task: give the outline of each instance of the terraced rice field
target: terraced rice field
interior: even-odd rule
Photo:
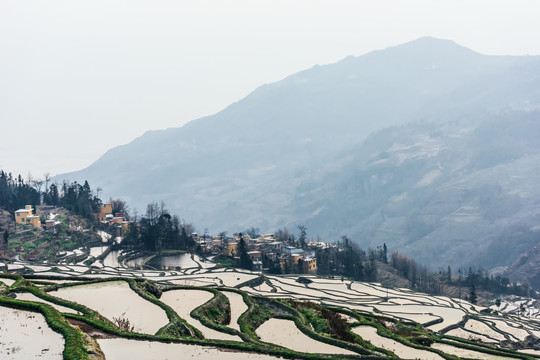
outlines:
[[[64,349],[64,340],[61,335],[50,329],[47,324],[43,315],[26,311],[22,311],[0,306],[0,359],[22,360],[33,359],[62,359],[62,353]]]
[[[171,290],[166,292],[161,296],[160,300],[173,308],[179,316],[186,320],[197,329],[202,332],[205,338],[212,339],[239,341],[242,341],[238,336],[234,336],[226,333],[220,332],[205,326],[201,322],[190,315],[195,308],[202,305],[214,297],[213,293],[202,290]]]
[[[74,286],[61,288],[56,291],[51,292],[50,294],[57,297],[84,305],[100,313],[111,321],[115,318],[124,318],[129,320],[135,331],[153,334],[162,327],[166,325],[169,321],[163,309],[143,299],[130,288],[128,283],[121,281],[112,281],[93,284],[78,285]]]
[[[261,339],[262,341],[279,345],[300,352],[326,354],[337,354],[354,355],[355,353],[345,349],[323,343],[310,338],[299,330],[293,321],[289,320],[272,318],[272,319],[268,320],[257,329],[257,334]]]
[[[73,313],[75,314],[79,312],[71,308],[56,304],[40,298],[31,293],[18,293],[16,298],[20,300],[36,302],[43,303],[50,305],[56,309],[57,310],[64,313]]]
[[[0,281],[4,283],[5,285],[10,286],[14,284],[15,282],[15,280],[8,278],[0,278]]]
[[[540,352],[524,343],[540,337],[540,317],[535,300],[512,298],[505,299],[499,308],[493,306],[488,310],[458,299],[416,293],[407,289],[388,289],[379,284],[354,282],[350,280],[302,276],[313,282],[306,284],[298,282],[298,276],[266,276],[260,279],[261,274],[231,269],[219,269],[195,256],[186,263],[189,267],[173,270],[134,270],[117,261],[119,252],[111,252],[100,266],[34,264],[17,262],[7,268],[34,273],[20,289],[15,285],[16,300],[7,298],[7,287],[15,284],[15,278],[1,277],[0,298],[1,331],[15,319],[23,324],[17,336],[0,337],[0,357],[22,359],[37,357],[61,358],[65,340],[45,323],[41,307],[31,312],[11,309],[14,301],[23,300],[22,307],[36,303],[47,304],[64,314],[58,315],[78,324],[88,322],[84,331],[96,338],[107,358],[164,359],[181,352],[185,357],[232,359],[267,359],[279,357],[305,358],[310,354],[330,358],[371,356],[383,358],[392,354],[404,359],[444,359],[452,355],[474,359],[536,358]],[[216,295],[209,288],[220,290],[228,304],[230,323],[216,324],[213,319],[221,310],[207,308],[200,319],[192,316],[195,309],[204,307]],[[340,339],[323,315],[322,308],[339,311],[340,325],[350,336]],[[123,332],[114,325],[114,318],[127,319],[135,332]],[[36,339],[24,354],[18,347],[18,338]],[[56,350],[38,351],[42,331],[48,345],[56,344]],[[148,283],[163,291],[157,298],[149,292]],[[38,297],[30,293],[27,287],[33,286],[44,294]],[[524,314],[518,314],[522,301],[528,309]],[[417,338],[431,339],[426,344],[415,342]],[[134,333],[145,334],[145,338],[133,339]],[[519,352],[509,350],[510,345],[520,348]],[[61,303],[62,298],[76,304]],[[113,323],[100,320],[99,314]],[[76,307],[83,305],[95,312]],[[416,328],[414,322],[424,326]],[[90,255],[97,256],[97,249]]]
[[[441,350],[446,353],[450,354],[469,359],[474,359],[497,360],[508,360],[508,357],[503,357],[484,353],[472,350],[466,349],[461,348],[445,344],[437,343],[432,344],[432,348]]]
[[[353,328],[354,332],[359,335],[365,340],[378,347],[386,349],[391,351],[401,359],[415,359],[438,360],[444,360],[441,356],[436,353],[433,353],[426,350],[420,350],[403,344],[391,339],[383,337],[377,334],[377,329],[369,326],[360,326]]]
[[[275,359],[275,357],[261,354],[235,351],[229,351],[209,346],[190,345],[182,344],[170,344],[158,342],[140,341],[117,338],[118,339],[105,339],[97,340],[107,359],[154,360],[186,359],[217,360],[265,360]]]
[[[229,327],[240,331],[240,327],[238,323],[238,319],[244,312],[248,310],[248,306],[245,303],[241,294],[235,293],[233,292],[223,291],[223,293],[228,299],[230,303],[231,311],[231,317]]]

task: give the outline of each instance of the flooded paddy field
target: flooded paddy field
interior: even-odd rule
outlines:
[[[191,312],[196,308],[202,305],[214,297],[214,294],[210,292],[202,290],[195,290],[172,290],[164,292],[160,299],[162,301],[173,308],[180,317],[184,319],[200,331],[201,331],[205,338],[212,339],[242,341],[240,337],[217,331],[202,324],[199,320],[192,317]]]
[[[242,295],[234,292],[226,291],[221,292],[228,298],[230,304],[231,310],[230,322],[229,326],[239,331],[240,331],[240,327],[237,321],[244,312],[248,310],[248,307],[244,301]]]
[[[355,353],[351,351],[314,340],[310,338],[299,330],[293,321],[282,319],[270,319],[257,328],[257,334],[261,339],[263,341],[276,344],[285,347],[301,352],[324,354],[343,354],[354,355]]]
[[[76,314],[80,312],[71,308],[56,304],[40,298],[31,293],[17,293],[17,299],[25,301],[29,301],[43,303],[47,304],[53,307],[57,310],[64,313],[72,313]]]
[[[436,353],[430,352],[426,350],[421,350],[411,347],[405,345],[392,339],[381,336],[377,334],[377,329],[369,326],[361,326],[353,328],[353,331],[365,340],[378,347],[392,351],[397,356],[401,359],[414,359],[437,360],[444,360],[441,356]]]
[[[0,278],[0,282],[3,282],[5,285],[10,286],[14,284],[15,282],[15,280],[10,278]]]
[[[433,343],[432,348],[440,350],[446,353],[464,358],[471,359],[499,360],[507,360],[510,358],[506,357],[498,356],[484,353],[468,349],[465,349],[446,344],[438,343]]]
[[[267,360],[275,359],[276,357],[262,354],[233,351],[225,349],[208,346],[178,344],[122,339],[105,339],[97,340],[107,359],[112,360],[128,359],[133,360],[146,360],[150,359],[157,360],[184,359],[217,360]]]
[[[42,314],[26,311],[22,311],[0,306],[0,359],[24,360],[31,359],[49,359],[53,360],[57,359],[61,360],[63,357],[62,353],[64,349],[64,340],[62,336],[49,328]]]
[[[540,337],[540,322],[534,321],[537,317],[534,301],[519,299],[504,300],[499,309],[475,306],[463,300],[417,293],[407,289],[387,288],[379,284],[354,282],[348,279],[321,278],[311,275],[301,276],[312,281],[307,283],[295,275],[279,276],[219,267],[195,255],[181,254],[156,258],[154,265],[169,267],[158,269],[146,268],[138,270],[129,265],[145,263],[137,258],[123,262],[120,251],[110,251],[102,261],[97,259],[105,252],[102,246],[90,249],[89,257],[97,260],[73,264],[37,264],[19,261],[7,265],[10,270],[32,274],[29,282],[17,282],[14,278],[0,277],[0,292],[0,308],[5,324],[15,320],[25,325],[17,336],[28,339],[40,336],[53,337],[46,344],[55,344],[60,350],[48,350],[42,355],[39,340],[27,348],[32,354],[20,352],[14,359],[61,358],[65,342],[62,335],[51,330],[42,313],[14,310],[9,305],[11,301],[48,304],[60,312],[61,317],[77,316],[76,321],[85,321],[89,314],[37,297],[24,288],[17,290],[15,300],[7,299],[7,292],[20,286],[34,286],[50,296],[85,306],[113,323],[106,324],[95,318],[88,322],[88,327],[96,327],[94,333],[107,334],[96,338],[107,359],[148,359],[165,359],[180,351],[186,357],[236,359],[268,359],[283,356],[303,359],[303,353],[361,356],[347,347],[347,341],[369,354],[384,358],[385,351],[401,358],[442,359],[444,354],[475,359],[499,359],[537,355],[538,350],[518,344]],[[336,340],[320,312],[303,310],[291,300],[344,310],[338,317],[344,320],[341,326],[360,340]],[[17,338],[0,337],[0,358],[19,353]],[[432,339],[433,344],[414,345],[396,329],[398,323],[409,328],[408,332]],[[149,337],[144,341],[131,339],[121,331],[115,319],[126,319],[135,331]],[[378,334],[374,317],[387,319],[382,322],[394,334],[392,338]],[[520,352],[492,354],[493,349],[508,348],[507,344],[524,347]],[[180,343],[167,344],[160,341],[162,335],[182,340],[193,339],[194,344]],[[212,307],[216,290],[222,294],[227,307]],[[515,313],[523,301],[530,307],[525,315]],[[201,313],[202,319],[192,316],[195,309],[211,306]],[[227,322],[217,322],[225,310]],[[413,322],[425,326],[420,334]],[[475,344],[474,350],[467,347],[471,342]],[[303,324],[301,330],[293,319]],[[440,341],[451,340],[453,345]],[[250,324],[248,333],[245,324]]]
[[[129,287],[129,284],[123,281],[112,281],[92,284],[87,284],[61,288],[56,291],[50,292],[50,295],[81,304],[90,308],[96,311],[112,321],[116,318],[124,318],[129,320],[130,324],[134,326],[134,331],[153,334],[162,327],[166,325],[169,321],[163,309],[142,298]]]

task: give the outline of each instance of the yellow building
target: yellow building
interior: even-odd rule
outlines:
[[[41,224],[39,216],[35,215],[34,215],[32,206],[31,205],[27,205],[26,204],[25,209],[20,209],[16,211],[15,212],[15,219],[17,224],[30,224],[37,228],[41,227]]]
[[[107,219],[106,215],[111,214],[112,214],[112,205],[110,204],[103,204],[98,215],[99,222],[100,221],[106,221]]]
[[[317,270],[317,267],[316,258],[305,258],[302,264],[303,272],[306,273],[312,274],[316,274]]]
[[[225,248],[224,246],[224,255],[231,256],[233,256],[235,253],[236,255],[237,247],[237,242],[231,241],[230,240]]]

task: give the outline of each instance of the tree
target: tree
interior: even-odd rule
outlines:
[[[519,312],[522,316],[524,314],[526,310],[525,306],[525,302],[521,302],[520,306],[519,307]]]
[[[299,257],[298,259],[296,272],[298,274],[303,274],[303,259]]]
[[[140,236],[140,230],[138,224],[134,222],[129,222],[126,234],[124,234],[124,238],[122,244],[126,246],[129,246],[135,248],[139,246]]]
[[[112,210],[112,214],[121,213],[125,215],[123,216],[128,216],[129,209],[128,209],[126,201],[125,201],[121,199],[110,199],[110,202]]]
[[[298,228],[300,232],[299,238],[299,242],[300,246],[302,249],[306,249],[307,247],[306,239],[307,231],[306,232],[307,228],[305,226],[301,225],[299,225]]]
[[[245,232],[253,239],[258,238],[260,236],[260,232],[259,228],[257,228],[251,227],[251,228],[246,230]]]
[[[9,235],[8,230],[6,230],[3,235],[4,245],[4,257],[6,257],[7,250],[8,246],[8,241]]]
[[[476,292],[475,287],[474,285],[471,285],[469,295],[469,302],[473,304],[477,304],[477,296]]]
[[[39,179],[34,179],[33,178],[32,183],[34,187],[38,192],[39,196],[39,202],[41,206],[41,188],[44,182],[43,180]]]
[[[500,310],[501,303],[501,299],[499,298],[497,298],[495,302],[496,305],[499,310]]]
[[[45,183],[45,193],[49,192],[48,191],[48,184],[51,177],[50,174],[50,172],[45,172],[43,175]]]
[[[294,235],[288,232],[289,231],[285,228],[283,229],[278,229],[274,234],[276,241],[278,241],[283,242],[289,245],[294,245]]]
[[[240,241],[238,242],[237,249],[237,253],[240,258],[240,268],[251,270],[253,269],[253,263],[248,253],[247,252],[247,247],[244,239],[243,238],[242,233],[240,233]]]

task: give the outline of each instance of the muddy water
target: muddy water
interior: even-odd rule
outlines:
[[[194,255],[194,259],[191,258],[191,254],[186,253],[182,254],[163,256],[156,256],[152,258],[147,262],[143,264],[146,258],[145,257],[141,257],[130,260],[125,263],[130,268],[144,266],[144,268],[155,269],[174,269],[179,268],[183,269],[199,267],[199,264],[194,260],[200,260],[198,256]]]
[[[276,358],[272,356],[227,350],[221,350],[217,348],[204,346],[181,344],[169,344],[157,342],[131,340],[116,338],[114,339],[99,339],[97,340],[107,360],[122,360],[126,359],[133,360],[145,360],[149,359],[156,360],[185,359],[214,360],[270,360]]]
[[[0,359],[24,360],[33,359],[44,359],[59,360],[63,359],[64,341],[63,337],[49,328],[43,316],[39,313],[27,312],[4,307],[0,306]]]
[[[338,347],[314,340],[301,332],[296,326],[293,321],[273,318],[263,323],[260,327],[256,329],[256,333],[260,337],[262,341],[277,344],[300,352],[326,354],[356,354],[354,352]]]
[[[234,272],[221,272],[217,273],[211,273],[216,275],[213,275],[217,277],[222,281],[225,286],[233,287],[237,285],[255,278],[258,276],[250,273]]]
[[[230,303],[231,309],[231,319],[229,327],[240,331],[240,327],[237,321],[238,319],[248,308],[240,294],[228,291],[221,292],[228,298]]]
[[[29,301],[43,303],[50,305],[56,309],[61,312],[68,313],[73,313],[75,314],[79,312],[75,310],[70,308],[55,304],[40,298],[31,293],[17,293],[17,299],[25,301]]]
[[[378,347],[386,349],[391,351],[401,359],[413,359],[436,360],[444,360],[441,356],[432,352],[424,350],[420,350],[406,346],[394,340],[377,335],[377,329],[370,326],[360,326],[352,329],[352,331],[360,336],[365,340]]]
[[[137,258],[130,260],[126,262],[127,267],[133,268],[142,266],[145,259],[144,257],[140,257],[138,258]]]
[[[498,360],[504,360],[509,358],[503,357],[474,351],[472,350],[464,349],[445,344],[439,343],[434,343],[431,347],[442,351],[448,354],[456,355],[456,356],[469,358],[472,359]]]
[[[100,246],[96,247],[91,247],[89,252],[89,256],[96,257],[100,256],[107,248],[107,246]]]
[[[151,259],[147,264],[149,267],[160,268],[184,268],[199,267],[198,263],[193,260],[190,254],[185,253],[183,254],[168,256],[157,256]]]
[[[205,326],[199,321],[191,317],[191,311],[209,300],[215,296],[211,292],[200,290],[172,290],[163,293],[160,300],[173,308],[181,318],[185,319],[189,324],[200,330],[205,338],[214,339],[238,341],[242,341],[240,337],[220,332]]]
[[[15,280],[10,278],[0,278],[0,281],[7,285],[8,286],[10,286],[14,284],[15,282]]]
[[[155,333],[169,322],[164,310],[150,302],[143,299],[132,290],[126,282],[122,281],[112,281],[93,284],[89,284],[58,289],[49,293],[51,295],[82,304],[98,312],[110,320],[121,317],[128,319],[136,332],[142,332],[151,334]]]
[[[103,260],[103,265],[106,267],[115,267],[113,268],[119,267],[120,264],[118,262],[118,256],[120,255],[120,251],[118,250],[112,250]]]
[[[504,341],[505,337],[500,333],[492,329],[487,325],[484,323],[477,320],[470,319],[467,322],[463,327],[465,329],[474,332],[482,334],[490,338],[497,340]]]

